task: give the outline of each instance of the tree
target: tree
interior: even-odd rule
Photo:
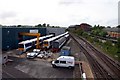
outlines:
[[[118,38],[117,49],[117,54],[120,61],[120,38]]]
[[[109,26],[107,26],[107,28],[112,28]]]
[[[19,27],[23,27],[20,25],[16,26]]]
[[[40,24],[36,25],[39,27],[42,27],[42,25]]]
[[[47,27],[50,27],[50,24],[47,24]]]
[[[99,36],[106,37],[107,33],[108,32],[102,31],[100,31]]]
[[[45,24],[44,22],[43,27],[46,27],[46,23]]]
[[[120,38],[118,38],[117,47],[118,49],[119,54],[120,52]]]

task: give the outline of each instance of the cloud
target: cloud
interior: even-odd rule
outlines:
[[[83,3],[83,0],[62,0],[58,3],[61,5],[65,5],[78,4]]]
[[[0,14],[0,18],[3,20],[10,18],[16,17],[16,13],[11,11],[4,11],[6,12],[1,12]]]
[[[104,22],[110,26],[113,26],[111,25],[115,24],[113,27],[117,26],[118,22],[118,18],[109,20],[106,22]]]
[[[28,24],[35,25],[41,23],[47,23],[51,25],[66,26],[66,27],[73,24],[80,24],[81,22],[85,22],[90,24],[91,25],[99,24],[102,25],[109,25],[109,24],[113,26],[117,24],[116,23],[115,21],[118,17],[118,1],[116,0],[0,0],[1,5],[0,6],[0,20],[1,24],[5,24],[9,25],[14,24],[23,24],[30,25]],[[112,22],[113,20],[113,23],[109,23]],[[120,19],[119,22],[120,24]],[[7,4],[7,8],[6,6]]]

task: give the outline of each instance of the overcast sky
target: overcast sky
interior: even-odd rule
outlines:
[[[87,23],[93,26],[93,25],[98,24],[105,26],[114,26],[118,25],[118,1],[120,0],[0,0],[0,24],[5,25],[19,25],[17,24],[26,25],[36,25],[40,23],[43,24],[43,23],[47,23],[53,26],[53,25],[56,26],[68,27],[70,25],[85,23]]]

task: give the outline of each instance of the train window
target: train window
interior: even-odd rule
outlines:
[[[48,42],[44,42],[44,44],[48,44]]]
[[[27,47],[33,45],[31,44],[33,43],[28,43],[24,45]]]
[[[39,42],[42,42],[42,40],[39,40]]]
[[[32,45],[35,45],[35,42],[33,40]]]
[[[23,44],[19,44],[18,47],[20,48],[24,48],[24,45]]]

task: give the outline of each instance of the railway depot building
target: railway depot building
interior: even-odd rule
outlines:
[[[13,27],[6,28],[2,27],[1,29],[0,27],[0,34],[1,32],[0,38],[1,36],[0,43],[1,41],[0,46],[1,44],[0,49],[2,49],[4,52],[4,50],[8,50],[17,49],[18,48],[18,44],[21,40],[20,36],[19,38],[19,33],[23,32],[27,33],[31,33],[30,32],[35,30],[39,32],[37,33],[40,33],[40,36],[44,36],[50,34],[54,34],[56,36],[65,32],[65,28],[11,28]],[[35,37],[28,36],[24,36],[23,35],[22,40],[28,40],[33,38],[37,38]]]

